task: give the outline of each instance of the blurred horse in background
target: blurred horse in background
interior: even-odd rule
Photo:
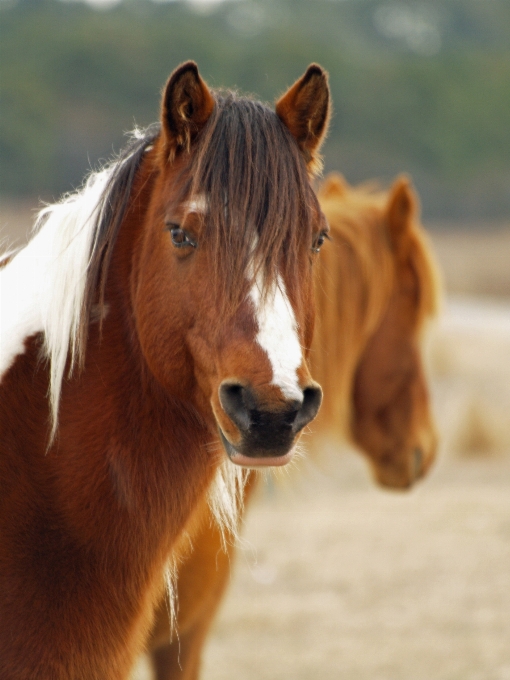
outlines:
[[[26,247],[5,258],[0,269],[1,314],[0,367],[0,678],[7,680],[121,680],[127,677],[147,635],[177,540],[200,502],[214,489],[206,502],[220,523],[235,523],[236,497],[245,478],[243,466],[282,465],[289,460],[303,428],[316,416],[321,400],[321,388],[311,380],[308,361],[314,322],[313,270],[327,227],[310,181],[329,117],[329,91],[326,73],[315,64],[277,102],[275,111],[249,99],[209,90],[192,61],[175,70],[164,89],[160,124],[138,135],[115,163],[88,178],[84,189],[43,210],[38,231]]]
[[[426,473],[435,457],[437,439],[423,363],[421,342],[426,321],[437,314],[440,296],[439,276],[426,235],[418,220],[418,201],[408,179],[404,177],[397,178],[389,192],[378,190],[375,185],[349,186],[341,175],[333,174],[326,179],[319,193],[319,199],[330,226],[332,243],[322,251],[315,294],[318,321],[312,359],[313,374],[324,383],[325,399],[321,417],[314,428],[319,437],[346,435],[366,454],[379,484],[392,488],[406,488]]]
[[[327,176],[318,194],[321,206],[329,224],[331,242],[322,249],[316,275],[315,298],[318,313],[311,357],[313,374],[324,387],[323,405],[314,425],[310,446],[312,453],[320,454],[321,445],[328,441],[351,440],[369,460],[378,484],[389,488],[406,489],[427,472],[435,457],[437,441],[423,365],[421,342],[425,325],[437,312],[440,295],[438,274],[425,233],[419,222],[417,197],[408,179],[399,177],[388,192],[370,184],[352,188],[339,173]],[[181,563],[178,568],[178,613],[176,630],[171,638],[167,604],[161,602],[149,644],[156,680],[196,680],[199,674],[201,655],[206,636],[228,582],[234,553],[235,535],[228,536],[226,542],[204,501],[187,528]],[[246,505],[256,485],[256,473],[252,473],[244,492]]]

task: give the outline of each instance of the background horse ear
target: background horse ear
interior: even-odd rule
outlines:
[[[349,186],[344,176],[341,173],[333,172],[328,174],[320,187],[319,194],[321,198],[334,198],[343,196],[348,191]]]
[[[189,61],[180,65],[171,75],[165,87],[162,100],[161,119],[168,160],[173,160],[179,151],[189,151],[191,144],[207,122],[214,108],[214,99],[208,87],[199,75],[198,68],[195,62]]]
[[[316,64],[311,64],[304,75],[277,101],[275,109],[278,116],[296,139],[311,172],[316,172],[321,167],[321,160],[318,152],[326,135],[330,113],[330,96],[327,72]]]
[[[387,218],[388,230],[394,250],[398,251],[402,249],[404,238],[415,217],[417,210],[418,199],[414,190],[410,179],[404,175],[400,175],[394,182],[389,193],[388,204],[386,212]]]

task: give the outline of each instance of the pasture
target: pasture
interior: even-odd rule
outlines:
[[[418,680],[506,680],[510,679],[510,518],[510,270],[508,263],[510,229],[431,234],[450,294],[441,319],[431,333],[429,351],[434,401],[442,442],[440,460],[428,478],[409,493],[386,493],[371,485],[366,464],[351,452],[328,451],[319,468],[301,464],[305,472],[276,484],[268,479],[249,512],[232,583],[206,650],[203,677],[208,680],[287,680],[337,679]],[[29,227],[32,204],[0,206],[2,237],[22,240]]]

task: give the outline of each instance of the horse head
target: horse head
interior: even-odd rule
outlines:
[[[290,459],[301,430],[316,416],[321,402],[321,388],[311,378],[307,360],[315,321],[312,279],[313,262],[325,237],[327,226],[309,180],[320,161],[318,150],[326,132],[329,109],[329,92],[326,73],[315,64],[278,100],[275,110],[231,92],[218,93],[209,89],[192,61],[181,65],[171,76],[164,90],[161,111],[161,133],[149,155],[154,165],[154,185],[134,260],[133,305],[137,334],[149,370],[172,397],[191,402],[198,416],[207,422],[212,434],[218,434],[231,461],[244,466],[282,465]]]
[[[368,341],[360,358],[355,375],[353,394],[352,431],[355,440],[370,457],[377,481],[386,487],[406,488],[426,473],[435,458],[437,443],[437,437],[431,410],[421,348],[421,332],[425,318],[435,311],[435,284],[427,247],[416,222],[417,200],[408,178],[402,177],[397,179],[388,195],[387,204],[383,217],[392,258],[393,282],[386,308]]]

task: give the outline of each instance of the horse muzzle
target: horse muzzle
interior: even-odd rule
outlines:
[[[305,426],[314,419],[318,412],[322,398],[322,391],[319,385],[312,383],[303,389],[300,398],[280,400],[273,406],[259,396],[253,388],[235,382],[225,381],[219,386],[219,401],[222,409],[235,428],[229,427],[229,435],[236,434],[235,438],[227,435],[220,424],[220,436],[228,456],[233,463],[243,466],[250,467],[283,466],[292,458],[298,436]]]
[[[399,490],[407,490],[426,475],[430,468],[435,458],[437,446],[437,439],[431,435],[427,441],[428,447],[417,444],[405,451],[405,455],[391,457],[387,455],[386,460],[379,460],[374,463],[374,471],[376,479],[379,485],[390,489]]]

